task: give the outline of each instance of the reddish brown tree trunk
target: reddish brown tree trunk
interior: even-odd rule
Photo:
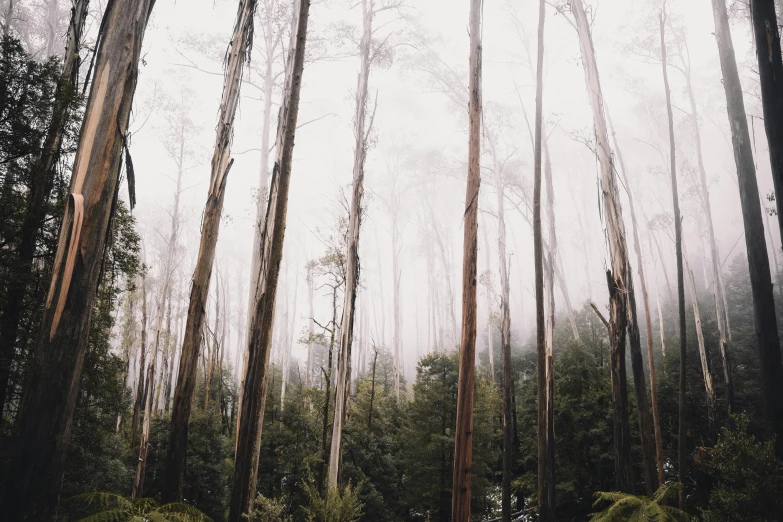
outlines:
[[[463,250],[462,305],[462,323],[456,421],[452,495],[452,522],[466,522],[470,520],[472,446],[474,377],[475,368],[477,255],[478,203],[481,177],[480,168],[480,155],[482,104],[482,92],[481,0],[470,0],[470,30],[469,124],[468,174],[463,224],[464,228]]]

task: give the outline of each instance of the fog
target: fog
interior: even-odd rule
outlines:
[[[387,39],[390,52],[373,66],[370,76],[370,104],[374,117],[366,165],[364,212],[360,236],[361,280],[357,318],[357,342],[391,348],[394,335],[391,205],[398,197],[400,337],[404,374],[411,383],[418,358],[436,349],[453,350],[460,341],[450,311],[459,325],[461,301],[462,223],[467,167],[467,0],[411,0],[376,17],[377,39]],[[144,40],[143,59],[130,126],[130,149],[135,167],[137,206],[133,212],[143,239],[144,257],[153,286],[160,273],[175,192],[176,158],[166,149],[178,105],[190,121],[185,153],[175,296],[177,330],[182,332],[198,245],[223,80],[223,60],[236,16],[236,3],[223,0],[158,1]],[[340,219],[347,219],[354,149],[353,125],[358,55],[344,37],[361,24],[360,6],[337,0],[313,2],[290,192],[285,250],[276,309],[273,362],[290,349],[293,372],[306,363],[309,314],[305,264],[323,255]],[[592,5],[593,35],[605,98],[631,185],[620,191],[629,239],[628,189],[635,195],[649,286],[664,286],[675,270],[666,114],[658,48],[657,4],[635,0],[603,0]],[[548,5],[545,46],[544,121],[552,163],[559,260],[574,309],[593,301],[602,311],[608,303],[605,274],[609,261],[598,199],[598,167],[577,34],[567,18]],[[529,56],[535,56],[536,3],[487,0],[483,7],[483,91],[485,130],[495,137],[503,178],[516,187],[506,193],[512,346],[525,345],[534,333],[533,254],[530,202],[521,196],[532,193],[532,144],[526,117],[533,122],[535,83]],[[263,73],[266,62],[263,1],[257,11],[255,39],[235,124],[232,158],[215,265],[230,304],[228,337],[232,362],[244,350],[251,254],[261,166],[260,146],[264,112]],[[668,2],[669,24],[681,31],[689,55],[718,245],[726,266],[743,253],[741,212],[710,2]],[[703,213],[697,194],[694,140],[684,74],[669,65],[685,243],[698,287],[711,286]],[[499,295],[495,182],[486,138],[483,143],[479,228],[479,354],[486,351],[488,315],[497,340]],[[732,28],[752,132],[761,194],[771,193],[772,186],[747,14],[736,8]],[[332,314],[329,290],[316,280],[314,320],[325,326]],[[285,56],[278,50],[272,65],[277,77],[272,100],[272,146]],[[648,223],[666,221],[669,226],[652,232],[660,243],[663,265],[653,250]],[[769,252],[775,256],[778,233],[774,218],[766,221]],[[555,298],[559,324],[567,321],[559,283]],[[89,27],[92,35],[97,31],[97,2]],[[669,63],[680,64],[675,48]],[[207,307],[211,325],[214,296]],[[24,23],[39,16],[31,9]],[[432,232],[442,237],[442,253]],[[27,43],[36,47],[35,30]],[[494,282],[488,293],[487,276]]]

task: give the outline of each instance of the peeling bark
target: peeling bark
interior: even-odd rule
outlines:
[[[155,0],[112,0],[104,16],[104,33],[97,52],[95,75],[85,112],[52,274],[52,281],[44,308],[38,341],[34,351],[17,419],[18,438],[7,471],[12,480],[7,482],[0,505],[0,512],[12,521],[51,519],[60,488],[89,332],[91,315],[102,264],[114,200],[117,196],[121,153],[136,85],[142,39]]]
[[[470,520],[473,417],[476,329],[476,300],[478,205],[481,176],[480,167],[482,104],[482,54],[481,31],[481,0],[471,0],[469,24],[470,43],[468,103],[469,124],[468,173],[463,219],[464,235],[463,241],[462,312],[462,323],[455,436],[451,518],[453,522],[466,522]]]
[[[192,282],[186,326],[182,345],[178,375],[173,404],[162,496],[165,503],[182,500],[189,422],[194,392],[201,333],[205,318],[205,311],[214,260],[215,249],[218,238],[227,178],[233,162],[230,158],[235,114],[238,107],[243,67],[248,55],[256,0],[240,0],[238,8],[237,17],[226,61],[224,84],[212,161],[209,188],[202,221],[200,245]]]
[[[233,477],[229,517],[229,522],[241,522],[245,514],[251,512],[255,498],[264,408],[266,400],[267,382],[275,299],[283,249],[293,150],[300,96],[310,0],[299,0],[294,12],[294,21],[282,100],[278,120],[276,143],[277,158],[274,166],[263,236],[257,286],[252,290],[255,296],[249,333],[246,383],[243,391],[241,417]]]

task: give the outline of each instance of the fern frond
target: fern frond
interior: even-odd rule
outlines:
[[[79,522],[126,522],[130,513],[125,509],[117,508],[115,509],[104,510],[79,520]]]

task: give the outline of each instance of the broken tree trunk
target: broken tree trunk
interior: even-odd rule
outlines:
[[[226,59],[224,84],[211,167],[210,182],[202,221],[200,245],[192,282],[188,312],[173,403],[162,497],[165,502],[173,502],[182,500],[189,421],[194,392],[201,334],[205,318],[205,312],[219,231],[227,179],[233,160],[230,159],[234,120],[238,104],[244,63],[248,58],[256,0],[240,0],[232,38]]]
[[[603,105],[603,98],[590,27],[582,0],[569,0],[579,37],[588,94],[593,114],[596,138],[596,148],[601,170],[600,179],[604,217],[612,268],[606,272],[610,298],[610,311],[609,328],[612,388],[614,415],[615,476],[617,490],[630,492],[633,484],[630,456],[630,431],[628,415],[627,381],[625,363],[625,347],[627,320],[627,297],[629,277],[628,268],[628,253],[623,220]]]
[[[368,134],[372,126],[372,116],[369,125],[366,124],[369,75],[371,62],[373,7],[373,0],[362,0],[363,32],[360,44],[360,69],[357,82],[355,118],[355,142],[351,204],[347,234],[348,242],[346,249],[346,275],[344,301],[340,330],[338,369],[335,397],[334,419],[330,452],[328,484],[330,489],[337,487],[341,457],[343,425],[345,421],[347,400],[350,389],[349,379],[355,310],[355,303],[359,279],[359,237],[361,225],[362,202],[364,191],[364,167],[366,158]],[[399,314],[395,309],[394,339],[395,357],[394,377],[396,393],[399,394],[399,334],[398,330]],[[399,289],[394,287],[395,304],[397,303]],[[397,282],[397,277],[394,273],[394,281]]]
[[[144,381],[145,383],[144,373],[146,354],[147,328],[147,310],[146,279],[145,274],[142,274],[142,283],[141,287],[142,297],[142,309],[141,338],[136,396],[134,402],[131,431],[131,446],[135,448],[139,425],[141,408],[144,402]]]
[[[629,278],[628,308],[629,320],[628,332],[631,350],[632,368],[637,405],[646,493],[650,498],[664,481],[662,443],[657,404],[657,393],[651,322],[642,254],[633,193],[626,172],[622,154],[617,141],[609,111],[606,111],[607,121],[614,143],[619,165],[619,172],[627,193],[632,224],[634,250],[637,258],[639,277],[644,305],[647,342],[647,350],[650,373],[653,424],[655,436],[655,453],[650,435],[650,411],[647,401],[647,390],[645,381],[636,303],[632,277]],[[629,275],[633,271],[629,268]],[[656,461],[658,474],[656,475]]]
[[[476,308],[478,206],[481,175],[480,170],[480,156],[482,105],[482,87],[481,0],[471,0],[469,29],[470,37],[469,82],[468,94],[469,100],[469,111],[468,174],[463,218],[464,234],[463,242],[462,311],[462,322],[455,436],[451,521],[456,522],[466,522],[470,520],[473,417],[474,376],[475,372]]]
[[[60,487],[90,327],[91,314],[105,251],[106,240],[118,187],[121,153],[125,140],[138,71],[138,63],[143,36],[155,0],[113,0],[104,15],[102,37],[96,53],[95,77],[87,103],[52,272],[52,280],[44,307],[39,337],[35,348],[17,418],[17,438],[14,452],[6,470],[13,479],[7,482],[0,505],[0,512],[10,520],[50,519],[53,513]]]
[[[5,405],[11,366],[14,357],[15,347],[24,308],[23,300],[31,278],[38,236],[46,215],[46,203],[50,196],[56,179],[56,163],[60,155],[66,125],[73,102],[78,93],[79,52],[88,8],[88,0],[75,0],[72,8],[63,65],[54,95],[54,106],[40,156],[36,159],[32,167],[32,182],[27,198],[25,215],[18,233],[20,240],[16,269],[8,280],[5,309],[0,317],[0,413]],[[14,1],[9,0],[9,13]]]
[[[246,381],[242,399],[241,413],[234,470],[232,480],[232,490],[229,515],[229,522],[240,522],[252,509],[255,498],[263,418],[266,399],[267,381],[275,297],[283,248],[293,150],[303,69],[310,0],[298,0],[294,15],[294,22],[286,69],[286,75],[278,121],[276,144],[277,158],[274,165],[264,229],[257,286],[252,290],[255,296],[247,352],[248,356]]]

